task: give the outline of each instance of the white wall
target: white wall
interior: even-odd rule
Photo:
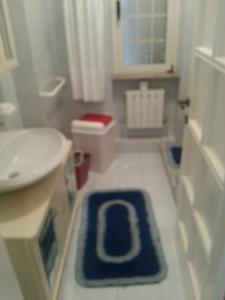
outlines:
[[[41,91],[48,81],[57,76],[61,75],[58,65],[59,65],[60,59],[57,55],[57,39],[61,39],[60,35],[57,37],[56,33],[61,21],[59,20],[59,25],[54,21],[57,17],[56,2],[58,1],[46,0],[33,1],[27,0],[23,0],[27,26],[28,34],[34,66],[34,70],[36,75],[37,83],[39,91]]]
[[[191,57],[193,33],[194,20],[194,16],[196,8],[196,0],[181,0],[181,8],[179,32],[179,51],[178,68],[181,78],[179,90],[179,98],[184,99],[188,97],[188,90],[190,71]]]
[[[0,76],[0,102],[8,102],[12,104],[16,107],[16,111],[11,115],[4,117],[4,125],[2,126],[2,130],[10,130],[15,129],[22,128],[22,121],[20,112],[18,104],[18,100],[17,98],[13,80],[10,72]]]
[[[71,120],[86,112],[109,112],[115,114],[120,125],[119,128],[123,127],[125,116],[125,108],[124,93],[127,87],[137,86],[138,81],[115,82],[113,87],[114,93],[114,100],[109,97],[108,101],[100,104],[88,104],[81,102],[74,102],[73,100],[69,76],[68,60],[66,46],[63,10],[63,1],[59,0],[41,0],[37,1],[21,0],[9,0],[10,10],[12,16],[13,26],[16,38],[16,45],[18,53],[19,63],[19,67],[13,73],[14,82],[23,120],[25,127],[40,126],[49,126],[57,128],[69,136]],[[178,84],[177,80],[167,80],[151,81],[151,85],[161,87],[165,84],[167,92],[166,111],[165,118],[167,119],[166,134],[178,136],[180,141],[182,138],[182,123],[179,119],[176,103],[177,98],[186,98],[187,92],[189,73],[193,18],[194,0],[183,0],[181,3],[180,41],[179,62],[179,72],[181,76],[179,91],[178,93]],[[39,92],[44,84],[50,79],[56,76],[64,76],[67,80],[67,84],[66,88],[59,98],[49,105],[49,102],[39,97]],[[179,126],[179,130],[175,129]]]
[[[77,116],[75,103],[72,99],[72,93],[69,78],[69,73],[64,26],[62,0],[41,0],[37,1],[23,0],[8,0],[13,30],[15,35],[19,66],[13,72],[13,78],[22,118],[25,127],[49,126],[60,130],[69,137],[70,135],[70,126],[71,120]],[[67,80],[67,85],[63,92],[54,101],[41,98],[39,94],[46,82],[57,76],[64,76]]]
[[[8,2],[12,25],[15,41],[16,50],[18,59],[18,67],[12,71],[13,78],[19,105],[24,126],[29,127],[41,126],[45,123],[45,119],[42,108],[42,105],[39,98],[38,91],[36,76],[33,65],[33,60],[30,43],[29,44],[28,26],[24,7],[23,0],[10,0],[6,2]]]
[[[0,237],[0,300],[24,300],[20,289],[12,266],[7,252],[4,243],[2,239]]]

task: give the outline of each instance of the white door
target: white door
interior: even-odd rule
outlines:
[[[225,35],[225,0],[197,0],[198,6],[196,14],[195,33],[189,95],[191,100],[189,123],[186,127],[183,147],[184,149],[181,177],[181,183],[179,199],[178,236],[178,247],[183,264],[183,271],[189,300],[224,300],[225,272],[225,259],[222,259],[225,248]],[[223,262],[224,266],[220,267]]]

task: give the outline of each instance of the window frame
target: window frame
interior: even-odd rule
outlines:
[[[177,52],[178,48],[178,30],[180,6],[180,0],[168,0],[167,32],[166,39],[166,62],[162,64],[135,65],[125,65],[123,61],[123,48],[122,17],[119,22],[117,19],[117,2],[119,1],[121,7],[124,0],[112,0],[113,26],[113,70],[114,76],[123,75],[139,75],[149,73],[172,73],[176,68],[177,63],[176,62],[178,54]]]

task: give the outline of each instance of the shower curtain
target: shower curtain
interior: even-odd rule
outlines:
[[[86,102],[100,102],[107,99],[111,80],[111,46],[110,11],[110,1],[102,0],[64,0],[64,10],[66,31],[70,73],[74,99]]]

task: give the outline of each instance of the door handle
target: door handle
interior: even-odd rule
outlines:
[[[120,22],[121,18],[121,5],[120,0],[117,0],[116,3],[116,7],[117,21]]]
[[[184,106],[185,107],[189,107],[190,105],[191,100],[188,98],[184,99],[178,99],[178,104]]]

